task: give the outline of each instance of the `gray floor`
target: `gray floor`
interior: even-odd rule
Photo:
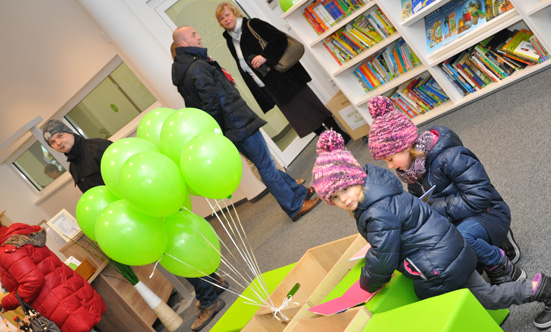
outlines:
[[[483,98],[421,127],[421,131],[434,124],[446,126],[457,132],[465,145],[475,152],[483,163],[493,183],[509,205],[513,216],[512,228],[522,251],[522,257],[518,264],[527,272],[529,278],[541,271],[551,275],[551,262],[548,255],[551,251],[550,231],[551,201],[551,178],[549,170],[551,163],[550,133],[551,121],[551,71],[548,69]],[[236,208],[262,271],[267,271],[297,261],[309,248],[356,233],[355,223],[344,211],[322,204],[294,224],[279,208],[274,198],[268,194],[255,203],[242,203]],[[532,325],[533,318],[542,308],[541,303],[510,307],[511,314],[502,326],[505,331],[517,332],[540,331]],[[311,170],[316,157],[314,141],[287,170],[294,178],[306,178],[309,184],[311,177]],[[366,144],[360,140],[351,143],[347,146],[361,163],[371,162],[384,167],[380,162],[374,162],[369,155]],[[188,331],[199,310],[192,306],[182,313],[185,322],[180,331]],[[236,299],[236,295],[226,292],[221,296],[226,302],[226,309]],[[203,331],[209,331],[224,309]],[[223,232],[217,220],[211,222],[219,232]],[[233,284],[230,289],[240,291]]]

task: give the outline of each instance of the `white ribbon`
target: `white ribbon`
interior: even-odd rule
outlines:
[[[288,322],[290,319],[284,315],[281,311],[287,307],[292,303],[293,304],[300,305],[299,303],[295,302],[292,301],[292,295],[290,295],[284,299],[280,307],[277,308],[273,307],[271,308],[273,313],[273,315],[278,321],[282,321]],[[281,320],[278,316],[278,313],[281,317]]]

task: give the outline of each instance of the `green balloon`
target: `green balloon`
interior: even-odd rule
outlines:
[[[177,165],[171,159],[159,152],[151,151],[144,151],[131,156],[121,167],[119,180],[122,196],[137,210],[147,215],[158,217],[168,216],[173,214],[179,210],[183,205],[186,198],[189,194],[185,183]]]
[[[142,117],[138,126],[136,136],[143,139],[147,140],[153,143],[159,147],[161,146],[160,139],[161,130],[164,123],[167,118],[172,114],[176,112],[174,109],[168,108],[158,108],[151,111]]]
[[[214,229],[206,220],[195,214],[184,210],[166,218],[165,223],[166,232],[168,237],[168,244],[165,256],[161,259],[160,264],[168,271],[176,275],[189,278],[195,278],[210,274],[215,271],[219,267],[221,259],[220,252],[220,244],[218,238]]]
[[[162,256],[166,249],[167,245],[167,235],[166,230],[163,226],[162,218],[147,216],[137,211],[124,200],[119,200],[109,204],[99,215],[96,222],[95,231],[98,244],[104,253],[114,260],[121,263],[134,266],[145,265],[155,262]]]
[[[79,225],[84,234],[94,241],[96,241],[95,229],[95,225],[97,218],[99,215],[107,205],[115,201],[120,200],[105,186],[97,186],[86,191],[81,197],[77,203],[76,210],[76,217]]]
[[[235,146],[229,139],[224,136],[210,133],[207,133],[193,138],[187,143],[182,151],[180,162],[180,167],[185,181],[194,193],[208,198],[217,199],[226,198],[234,192],[240,183],[242,172],[242,164],[239,152]]]
[[[175,162],[179,163],[182,149],[187,142],[192,138],[203,133],[213,133],[222,134],[221,128],[213,117],[204,111],[194,108],[184,108],[170,115],[166,120],[163,125],[160,138],[161,146],[161,151]]]
[[[119,181],[120,170],[122,166],[128,158],[137,153],[145,151],[155,151],[160,152],[160,148],[145,139],[131,137],[121,139],[111,144],[105,151],[102,157],[100,167],[103,180],[112,193],[116,195],[117,197],[122,198]]]
[[[285,12],[295,4],[298,0],[279,0],[279,4],[281,9]]]

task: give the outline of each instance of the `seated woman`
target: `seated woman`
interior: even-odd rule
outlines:
[[[101,316],[106,311],[106,306],[103,300],[87,281],[61,261],[46,245],[46,231],[39,226],[33,226],[21,223],[15,223],[8,227],[0,225],[0,276],[2,284],[10,293],[1,299],[2,311],[16,309],[20,304],[15,293],[38,312],[55,323],[63,332],[88,332],[101,320]]]

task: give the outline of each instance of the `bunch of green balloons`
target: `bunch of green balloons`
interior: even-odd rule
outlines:
[[[241,159],[237,148],[224,136],[216,120],[204,111],[193,108],[185,108],[177,111],[169,108],[159,108],[144,115],[137,129],[136,137],[124,138],[113,143],[105,151],[101,161],[101,172],[105,185],[93,188],[84,193],[77,203],[76,216],[80,227],[85,234],[97,243],[108,256],[121,263],[129,265],[146,265],[161,259],[161,264],[172,273],[185,277],[197,277],[214,272],[220,264],[220,245],[215,231],[207,221],[192,212],[190,194],[221,200],[231,195],[239,185],[242,173]]]

